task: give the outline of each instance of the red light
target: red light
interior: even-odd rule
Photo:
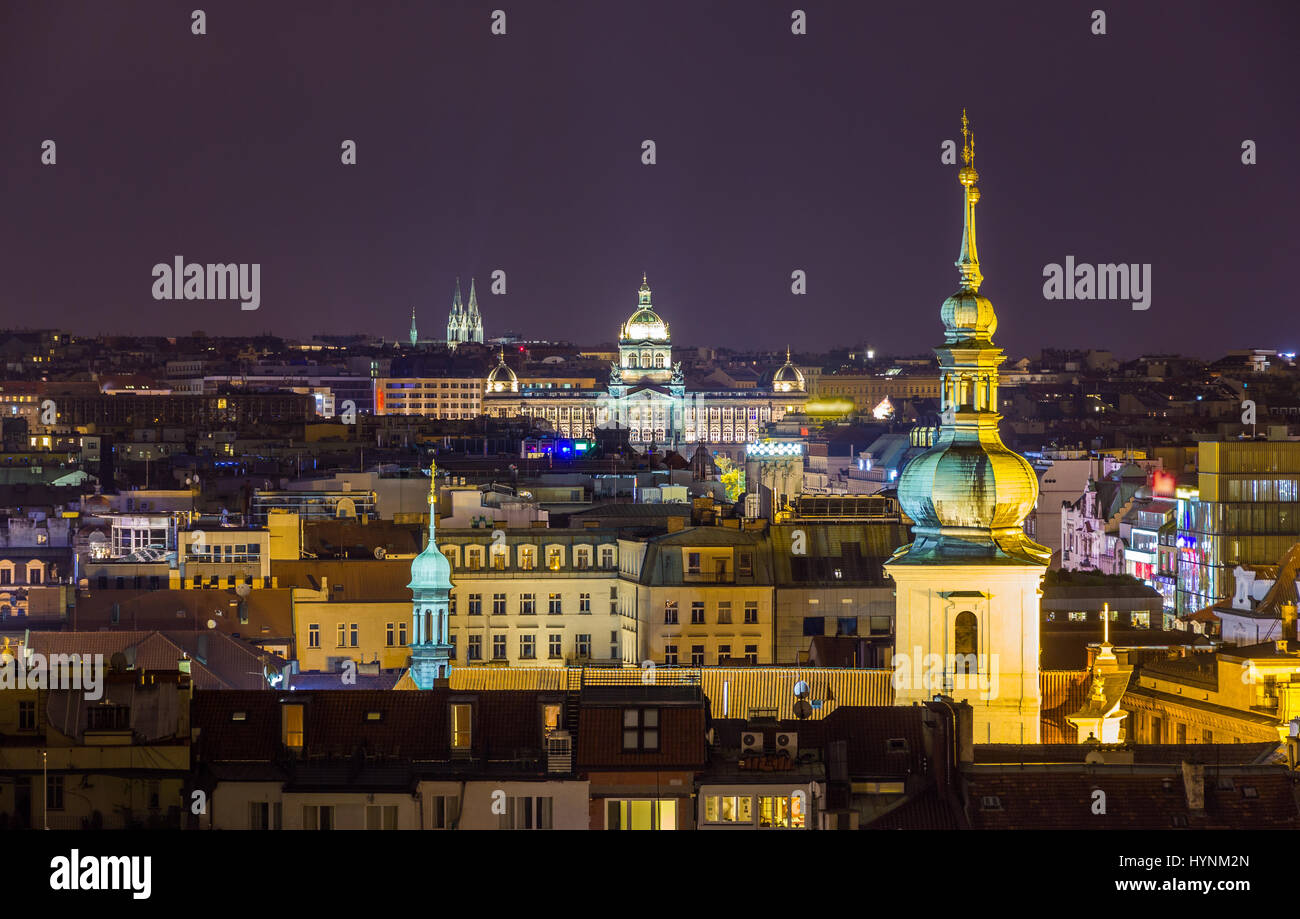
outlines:
[[[800,431],[800,435],[803,436],[808,436],[809,432],[807,428],[801,428]]]

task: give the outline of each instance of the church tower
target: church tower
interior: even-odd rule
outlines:
[[[446,341],[448,346],[454,349],[459,343],[465,340],[464,334],[466,321],[466,314],[463,307],[459,282],[457,277],[453,302],[448,319]]]
[[[884,567],[896,584],[896,635],[894,678],[896,705],[910,705],[942,693],[973,705],[976,743],[1038,743],[1041,700],[1039,688],[1040,586],[1051,552],[1026,537],[1022,522],[1037,503],[1038,479],[1029,462],[1003,445],[998,428],[998,368],[1005,356],[991,341],[998,323],[991,301],[978,293],[982,280],[976,245],[975,205],[980,199],[974,160],[974,137],[962,112],[963,166],[957,174],[964,193],[964,228],[958,261],[960,288],[942,304],[945,342],[935,350],[941,368],[942,424],[930,448],[907,465],[898,483],[899,502],[914,525],[914,541],[896,551]]]
[[[482,319],[479,310],[476,294],[474,278],[472,279],[469,300],[466,327],[466,341],[482,344],[484,340]]]
[[[410,325],[409,336],[410,344],[413,346],[417,345],[418,341],[418,335],[416,321],[416,312],[415,307],[412,307],[411,326]]]
[[[436,464],[431,462],[430,475],[429,508],[430,513],[428,543],[422,552],[412,561],[409,588],[412,592],[413,620],[410,675],[419,690],[433,689],[435,681],[449,678],[450,661],[454,651],[449,638],[449,597],[452,586],[450,563],[436,544]]]

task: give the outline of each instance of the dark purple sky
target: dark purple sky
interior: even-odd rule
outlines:
[[[1172,349],[1214,356],[1231,347],[1298,348],[1295,276],[1300,237],[1298,2],[966,2],[604,2],[207,2],[208,35],[190,35],[190,11],[203,1],[112,3],[4,0],[0,15],[0,326],[131,333],[353,332],[404,336],[413,304],[426,334],[443,327],[454,279],[508,272],[508,296],[480,296],[488,337],[510,329],[530,337],[607,341],[632,308],[643,269],[677,343],[815,349],[865,340],[884,350],[918,353],[940,342],[939,304],[955,288],[962,202],[954,168],[940,164],[940,142],[957,136],[963,105],[978,135],[981,265],[1002,326],[995,340],[1014,356],[1053,346],[1108,347],[1124,355]],[[153,301],[151,267],[176,256],[262,264],[262,308],[242,313],[236,302]],[[1045,302],[1042,267],[1070,255],[1079,261],[1152,263],[1152,307],[1143,313],[1122,302]],[[790,34],[790,10],[808,10],[808,35]],[[342,139],[358,141],[358,166],[339,164]],[[808,295],[788,292],[793,268],[808,271]],[[508,35],[490,35],[490,11],[506,9]],[[58,165],[40,165],[40,142],[57,140]],[[1240,164],[1242,139],[1257,141],[1259,165]],[[1091,9],[1107,10],[1107,36],[1091,34]],[[644,138],[658,143],[658,165],[640,164]]]

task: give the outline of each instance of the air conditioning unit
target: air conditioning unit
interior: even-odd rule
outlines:
[[[775,737],[776,747],[779,752],[786,752],[791,759],[797,758],[798,752],[797,733],[791,732],[778,732]]]
[[[567,773],[572,771],[572,741],[570,733],[566,730],[555,730],[546,738],[547,768],[548,773]]]
[[[763,753],[764,741],[762,732],[758,731],[744,731],[741,736],[741,747],[743,753]]]

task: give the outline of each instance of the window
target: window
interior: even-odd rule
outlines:
[[[366,805],[366,830],[397,830],[398,807],[394,805]]]
[[[612,830],[673,830],[677,828],[677,799],[609,799],[606,804],[606,828]]]
[[[655,708],[623,709],[623,751],[657,751],[659,747],[659,710]]]
[[[562,598],[560,593],[550,593],[548,596],[548,614],[562,614]]]
[[[696,667],[704,666],[705,648],[704,644],[692,645],[691,656],[691,666]]]
[[[718,645],[718,664],[720,665],[724,664],[731,655],[731,649],[730,645]]]
[[[588,614],[591,612],[591,593],[579,593],[579,613]]]
[[[705,605],[703,601],[692,601],[691,608],[691,624],[704,624],[705,620],[705,615],[704,611]]]
[[[249,816],[248,829],[253,830],[280,830],[282,826],[282,806],[280,802],[249,802]]]
[[[309,830],[334,830],[334,810],[333,806],[304,805],[303,814],[303,828]]]
[[[1086,611],[1071,611],[1069,614],[1069,622],[1087,622],[1088,615]]]
[[[667,665],[677,665],[678,661],[678,650],[675,644],[665,645],[664,662]]]
[[[664,623],[670,625],[674,625],[678,624],[678,600],[666,600],[665,605]]]
[[[745,645],[745,659],[747,664],[752,665],[758,665],[758,645]]]
[[[889,616],[870,616],[870,631],[873,636],[878,635],[886,635],[890,634],[891,622]]]
[[[687,558],[688,563],[687,574],[701,574],[701,554],[698,552],[689,552]]]
[[[395,624],[390,622],[386,624],[385,630],[386,636],[386,643],[387,647],[394,647],[396,635]]]
[[[430,826],[434,829],[450,829],[454,827],[458,817],[458,797],[453,795],[439,795],[430,797]]]
[[[519,567],[524,570],[533,570],[536,566],[536,546],[519,546]]]
[[[310,624],[308,627],[308,648],[321,648],[321,630],[319,624]]]
[[[592,643],[590,634],[577,634],[575,641],[575,649],[576,655],[580,658],[590,658]]]
[[[962,611],[956,618],[954,628],[954,653],[959,654],[978,654],[978,625],[976,615],[969,611]]]
[[[548,796],[513,796],[506,799],[506,812],[500,815],[500,829],[553,829],[553,798]]]
[[[476,593],[468,595],[468,615],[477,616],[482,614],[482,594]]]
[[[546,561],[547,567],[551,570],[559,570],[563,563],[564,551],[562,546],[549,546],[546,551]]]
[[[758,624],[758,601],[746,601],[744,608],[744,624]]]
[[[36,705],[35,701],[19,701],[19,720],[18,729],[21,731],[32,731],[36,730]]]
[[[731,624],[731,611],[732,605],[730,601],[719,601],[718,606],[718,624]]]
[[[46,780],[46,805],[48,810],[59,811],[64,810],[64,775],[50,775]]]
[[[346,625],[343,623],[338,623],[337,628],[337,646],[341,648],[346,646]]]
[[[491,567],[496,570],[504,570],[506,567],[508,550],[506,546],[502,545],[493,545],[491,548]]]
[[[492,635],[492,655],[494,660],[505,660],[507,657],[507,635],[501,633]]]
[[[704,823],[738,823],[753,825],[753,798],[747,795],[739,796],[723,796],[712,795],[704,797]]]
[[[401,621],[398,625],[398,645],[404,647],[408,645],[408,628],[407,623]]]
[[[535,615],[536,611],[535,593],[524,593],[520,595],[519,608],[520,615]]]
[[[839,617],[837,620],[837,634],[843,636],[856,636],[858,628],[858,619],[855,615],[854,617]]]
[[[821,636],[825,634],[825,621],[824,617],[804,617],[803,622],[803,636]]]
[[[562,633],[549,633],[548,640],[548,654],[551,659],[558,659],[562,657],[562,645],[563,647]]]
[[[467,752],[471,749],[472,737],[472,705],[468,703],[453,703],[450,707],[450,744],[453,752]]]
[[[350,627],[350,646],[354,648],[358,647],[359,641],[359,629],[358,624],[352,623]]]
[[[482,635],[468,635],[467,655],[467,659],[471,661],[477,661],[482,660]]]
[[[300,704],[283,704],[282,709],[282,743],[292,751],[297,752],[302,750],[304,743],[304,706]]]
[[[449,595],[448,602],[448,615],[455,615],[457,611],[457,598],[454,593]]]
[[[752,576],[753,572],[753,553],[749,551],[740,551],[738,558],[738,574],[747,577]]]
[[[759,827],[803,828],[805,817],[802,806],[804,798],[800,796],[760,796],[758,800]]]
[[[530,660],[536,658],[536,639],[535,635],[529,634],[524,634],[520,636],[520,658]]]

